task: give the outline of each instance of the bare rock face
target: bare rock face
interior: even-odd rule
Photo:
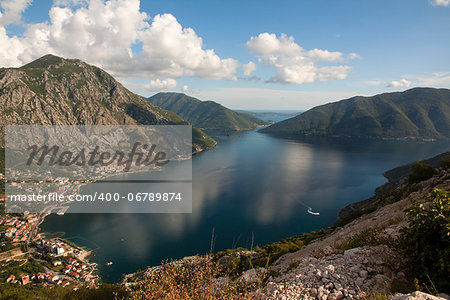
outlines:
[[[259,295],[271,299],[277,299],[276,295],[283,295],[290,299],[341,299],[345,298],[350,299],[360,299],[363,293],[375,289],[382,292],[389,292],[391,278],[399,270],[399,266],[394,262],[399,259],[393,251],[384,245],[372,247],[363,247],[351,249],[341,253],[334,253],[320,258],[308,257],[302,257],[297,262],[297,267],[287,271],[281,271],[281,275],[274,278],[270,278],[266,287],[258,291]],[[383,264],[378,263],[379,258],[383,258]]]
[[[388,299],[395,300],[448,300],[449,298],[448,296],[444,294],[440,294],[439,296],[435,296],[425,293],[418,291],[408,294],[398,294],[394,296],[392,296]]]
[[[4,146],[4,125],[33,125],[131,125],[190,124],[179,116],[156,106],[128,90],[107,73],[99,68],[75,59],[65,59],[51,55],[47,55],[19,68],[0,68],[0,138],[1,146]],[[196,128],[199,133],[197,142],[194,137],[195,150],[203,150],[216,143]]]
[[[265,274],[267,272],[266,269],[262,268],[257,268],[259,269],[251,269],[244,272],[239,279],[243,281],[244,283],[248,284],[252,284],[260,282],[262,282]]]

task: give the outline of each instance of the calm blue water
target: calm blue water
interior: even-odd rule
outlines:
[[[386,180],[380,175],[386,170],[411,161],[427,158],[450,149],[450,143],[424,143],[340,140],[336,139],[319,139],[312,141],[294,141],[279,139],[253,131],[219,139],[217,149],[193,157],[193,214],[67,214],[63,216],[50,215],[42,225],[42,231],[65,232],[65,237],[81,245],[96,250],[96,255],[90,260],[98,263],[102,279],[108,283],[120,280],[122,274],[158,264],[164,259],[174,259],[195,254],[204,254],[210,251],[211,231],[215,230],[215,251],[239,246],[250,247],[253,232],[256,244],[263,245],[287,237],[322,228],[335,222],[339,209],[350,203],[365,199],[373,195],[373,190]],[[321,215],[315,216],[306,213],[309,206]],[[103,266],[107,261],[114,261],[112,266]],[[133,174],[133,180],[144,174]]]

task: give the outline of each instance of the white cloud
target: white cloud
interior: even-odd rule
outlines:
[[[157,92],[175,90],[177,85],[177,81],[171,78],[163,79],[153,79],[145,83],[142,82],[142,78],[137,80],[132,78],[118,78],[124,85],[124,86],[138,94],[144,96],[148,96]]]
[[[256,71],[257,67],[256,64],[251,61],[248,63],[243,65],[242,67],[244,75],[249,76],[255,71]]]
[[[188,93],[189,91],[189,87],[186,85],[185,84],[182,88],[182,92],[184,93]]]
[[[362,58],[359,54],[355,53],[349,53],[347,57],[347,58],[351,60],[354,59],[362,59]]]
[[[173,90],[176,86],[177,84],[175,79],[167,78],[169,79],[165,79],[161,80],[161,79],[152,80],[147,84],[143,85],[143,89],[144,88],[150,91],[162,91]]]
[[[5,25],[9,24],[20,23],[21,21],[21,15],[24,10],[31,4],[32,0],[3,0],[0,4],[1,9],[0,16],[0,25]]]
[[[410,87],[412,83],[412,82],[403,78],[401,80],[397,81],[391,81],[388,85],[387,87]]]
[[[18,66],[22,64],[22,61],[17,58],[17,52],[23,52],[24,48],[23,43],[16,37],[9,38],[7,34],[6,29],[0,25],[0,59],[1,65],[6,66]]]
[[[117,76],[126,77],[173,78],[183,76],[193,76],[210,79],[235,79],[235,73],[238,67],[238,62],[231,58],[223,59],[218,56],[213,49],[203,49],[203,39],[198,36],[192,28],[183,28],[172,14],[155,15],[152,19],[144,12],[140,11],[140,0],[91,0],[87,6],[83,0],[57,0],[49,12],[50,22],[27,25],[25,33],[22,37],[8,36],[0,30],[0,36],[1,48],[9,50],[0,54],[0,66],[19,66],[48,53],[70,58],[78,58],[106,69]],[[142,45],[142,52],[133,52],[133,46],[137,44]]]
[[[151,25],[147,30],[140,32],[140,39],[143,43],[142,49],[142,53],[145,58],[147,65],[153,67],[155,72],[162,75],[176,77],[184,75],[212,79],[219,79],[224,78],[235,79],[234,74],[238,66],[238,62],[233,59],[221,59],[211,49],[207,50],[202,50],[202,39],[196,35],[193,29],[189,28],[182,28],[173,15],[167,14],[155,16]]]
[[[429,2],[434,6],[443,6],[448,7],[450,4],[450,0],[433,0]]]
[[[316,62],[335,62],[344,60],[344,55],[340,52],[332,52],[327,50],[317,49],[306,51],[294,41],[294,38],[283,34],[278,38],[275,34],[266,33],[260,33],[257,37],[252,37],[247,43],[247,48],[258,56],[259,61],[275,69],[277,75],[268,81],[287,83],[295,83],[299,84],[320,81],[325,81],[333,79],[342,79],[346,78],[351,66],[339,65],[318,66]],[[356,58],[357,54],[352,53],[350,58]]]
[[[445,87],[450,87],[450,72],[436,72],[434,73],[428,73],[420,75],[407,75],[407,77],[414,81],[417,85],[424,86]]]
[[[391,81],[386,87],[407,87],[416,86],[444,88],[450,88],[450,72],[433,72],[435,73],[411,74],[405,74],[401,80],[397,81]]]
[[[307,53],[309,57],[315,60],[322,61],[330,61],[332,62],[337,61],[341,61],[342,59],[342,53],[340,52],[331,52],[327,50],[323,50],[315,48],[316,49],[311,50]]]

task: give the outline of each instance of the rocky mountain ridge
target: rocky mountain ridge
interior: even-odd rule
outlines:
[[[65,59],[52,55],[47,55],[19,68],[0,68],[0,120],[1,134],[0,138],[3,144],[3,126],[8,125],[42,125],[156,125],[173,124],[188,125],[189,123],[172,112],[165,110],[150,103],[127,89],[106,72],[99,68],[85,63],[76,59]],[[194,151],[200,151],[213,148],[216,142],[198,129],[193,128],[193,137]]]

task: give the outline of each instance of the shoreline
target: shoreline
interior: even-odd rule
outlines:
[[[450,139],[446,138],[436,138],[414,137],[410,136],[400,137],[374,136],[357,136],[343,135],[321,134],[306,134],[308,133],[298,134],[294,135],[290,134],[277,133],[268,131],[264,131],[264,129],[260,129],[258,132],[272,136],[278,138],[293,140],[311,139],[324,138],[329,138],[337,140],[349,140],[347,139],[365,141],[365,140],[382,141],[410,142],[427,143],[445,142],[449,142]]]
[[[366,201],[374,197],[370,197],[370,198],[363,200],[359,200],[350,204],[351,205],[355,205],[362,202]],[[376,190],[385,184],[387,183],[384,183],[384,184],[377,186],[376,186],[372,192],[372,195],[375,196],[376,194]],[[335,222],[332,226],[339,226],[341,219],[338,217]],[[342,207],[342,208],[338,210],[338,214],[339,214],[347,207]],[[330,227],[328,226],[329,227],[324,227],[321,229],[318,230],[325,230]],[[383,172],[383,174],[379,174],[382,175],[388,180],[387,184],[389,182],[389,178],[385,177]],[[158,264],[156,264],[152,266],[158,266]],[[391,171],[389,170],[384,173]],[[301,233],[298,234],[301,235]],[[395,167],[394,169],[396,169]]]
[[[82,253],[76,258],[78,259],[89,264],[93,264],[87,259],[92,255],[93,255],[95,250],[93,249],[88,248],[90,247],[81,246],[65,238],[64,239],[65,232],[39,232],[40,229],[39,226],[41,224],[45,221],[45,217],[43,217],[41,222],[37,225],[37,232],[36,236],[39,235],[44,235],[46,239],[53,239],[58,240],[74,248],[78,249]],[[46,236],[50,234],[50,237]],[[56,236],[51,236],[51,235],[55,235]]]

